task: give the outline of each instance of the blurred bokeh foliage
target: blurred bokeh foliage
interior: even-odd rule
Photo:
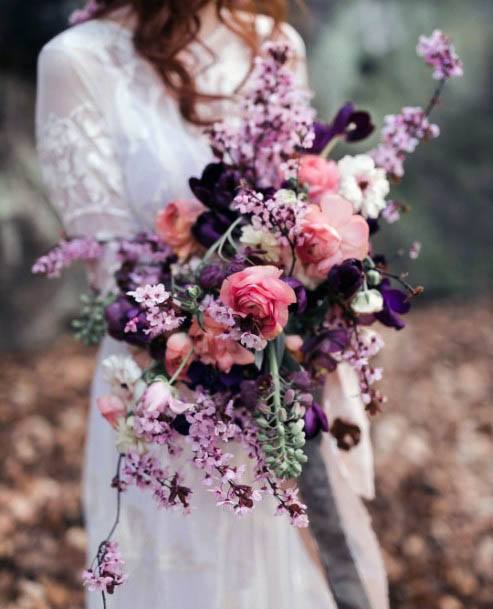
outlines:
[[[293,20],[307,39],[311,80],[316,93],[315,102],[323,118],[330,118],[342,102],[350,99],[371,111],[378,126],[386,113],[395,113],[404,105],[425,105],[434,86],[429,70],[414,54],[418,36],[439,27],[452,37],[465,64],[465,78],[450,83],[442,104],[433,116],[443,131],[440,140],[421,146],[407,164],[407,177],[395,190],[398,199],[412,206],[412,212],[390,227],[384,224],[379,239],[389,253],[408,248],[415,239],[423,242],[422,256],[415,262],[405,260],[415,282],[426,285],[427,298],[454,297],[471,299],[490,291],[493,285],[493,264],[490,249],[492,182],[489,174],[493,159],[492,87],[490,82],[493,45],[491,34],[493,3],[485,0],[308,0],[309,15],[294,7]],[[33,146],[33,117],[36,56],[43,43],[65,27],[67,15],[77,2],[70,0],[39,0],[35,3],[0,0],[0,231],[0,288],[5,296],[0,305],[2,321],[0,349],[20,348],[44,343],[60,329],[60,323],[76,305],[82,279],[77,274],[50,285],[30,276],[30,262],[58,239],[60,226],[44,195]],[[377,134],[360,149],[366,149],[377,140]],[[335,153],[345,154],[343,145]]]

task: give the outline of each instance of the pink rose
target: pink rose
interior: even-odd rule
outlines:
[[[283,271],[274,266],[254,266],[233,274],[224,280],[220,293],[220,297],[223,303],[230,307],[239,315],[244,317],[251,316],[263,338],[269,340],[274,338],[281,333],[288,320],[288,305],[296,303],[296,296],[294,290],[286,283],[280,279]]]
[[[323,279],[332,267],[349,258],[364,259],[368,253],[369,243],[369,226],[362,216],[354,214],[353,207],[348,201],[337,195],[325,195],[322,200],[320,206],[310,205],[301,222],[300,231],[301,241],[296,249],[297,256],[301,262],[308,277],[316,279]]]
[[[245,365],[254,363],[255,359],[253,354],[242,346],[235,340],[224,336],[227,331],[227,327],[219,323],[213,319],[206,313],[203,318],[203,330],[199,325],[195,317],[189,331],[189,335],[193,337],[194,351],[197,356],[203,363],[216,366],[221,372],[229,373],[234,364]]]
[[[96,402],[100,412],[107,421],[114,427],[115,427],[119,418],[125,416],[127,411],[126,407],[122,400],[118,397],[113,395],[105,395],[98,398]]]
[[[189,354],[193,347],[193,343],[190,337],[184,332],[171,334],[167,341],[165,357],[165,368],[168,374],[171,376],[177,371],[181,363]],[[192,362],[192,358],[190,358],[188,363],[181,372],[179,376],[179,380],[185,380],[189,366]]]
[[[177,200],[167,204],[165,208],[157,214],[155,225],[157,234],[169,245],[182,261],[186,259],[192,254],[198,251],[200,247],[193,237],[191,229],[197,218],[205,209],[201,203],[195,200]]]
[[[317,155],[306,155],[301,158],[299,168],[298,178],[300,182],[308,186],[310,199],[315,203],[320,203],[322,197],[326,194],[331,194],[337,191],[339,184],[339,171],[337,163],[333,161],[329,161]]]

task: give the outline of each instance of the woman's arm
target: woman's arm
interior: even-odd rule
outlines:
[[[84,49],[75,49],[51,42],[45,47],[39,56],[36,119],[37,145],[42,173],[52,203],[58,212],[68,236],[90,236],[103,239],[132,235],[132,214],[127,204],[122,173],[108,124],[108,118],[102,109],[101,95],[97,88],[98,71],[90,68],[95,59],[84,54]]]

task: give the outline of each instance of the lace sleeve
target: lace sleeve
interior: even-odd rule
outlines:
[[[87,68],[72,50],[48,45],[40,54],[38,65],[38,83],[36,121],[37,144],[42,173],[51,201],[59,213],[68,236],[91,236],[101,239],[127,236],[132,233],[131,213],[126,203],[121,167],[118,162],[110,132],[88,72]]]

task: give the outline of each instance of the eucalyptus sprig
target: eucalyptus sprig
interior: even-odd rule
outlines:
[[[266,465],[275,475],[281,478],[296,478],[301,474],[302,465],[308,460],[302,449],[305,444],[304,421],[305,407],[295,399],[294,393],[280,376],[280,368],[279,357],[283,350],[279,338],[275,341],[271,341],[267,348],[268,352],[267,365],[272,383],[270,393],[256,415],[256,423],[259,429],[258,439],[266,456]]]

